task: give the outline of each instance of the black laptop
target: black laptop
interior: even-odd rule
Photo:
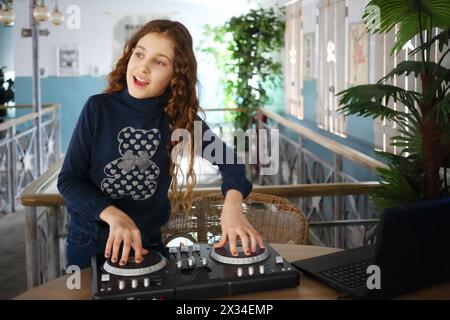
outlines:
[[[431,286],[438,283],[450,281],[450,198],[420,202],[412,205],[385,210],[381,215],[376,238],[375,245],[351,249],[291,263],[304,273],[312,276],[332,287],[344,293],[342,297],[362,299],[381,299],[390,298],[419,289]]]

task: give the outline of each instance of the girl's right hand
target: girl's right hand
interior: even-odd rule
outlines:
[[[139,230],[134,222],[126,213],[114,206],[109,206],[101,212],[100,217],[102,220],[109,224],[110,230],[105,250],[105,257],[108,258],[111,256],[111,249],[112,251],[112,262],[117,262],[120,248],[123,241],[122,255],[120,261],[120,265],[125,265],[128,260],[129,254],[132,246],[135,252],[135,262],[140,263],[142,259],[142,255],[146,255],[149,251],[142,247],[142,242],[140,230]]]

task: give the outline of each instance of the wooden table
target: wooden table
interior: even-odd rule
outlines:
[[[223,297],[222,299],[253,299],[257,300],[274,299],[336,299],[340,296],[338,292],[316,281],[305,275],[302,275],[299,287],[271,291],[267,291],[248,294]],[[64,300],[68,299],[81,300],[91,299],[91,267],[81,271],[81,290],[68,290],[66,286],[66,280],[68,276],[63,276],[27,291],[14,299],[57,299]],[[286,260],[293,261],[312,257],[338,251],[339,249],[323,247],[299,245],[279,244],[271,244],[273,248],[279,252]],[[450,282],[415,292],[401,297],[407,299],[450,299]]]

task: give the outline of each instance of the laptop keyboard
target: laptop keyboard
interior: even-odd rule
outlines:
[[[347,265],[325,271],[321,274],[347,287],[352,288],[360,287],[366,285],[367,277],[368,277],[367,270],[368,267],[372,262],[369,260],[361,262],[355,264]]]

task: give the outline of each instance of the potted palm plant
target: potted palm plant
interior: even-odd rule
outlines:
[[[339,93],[341,106],[340,111],[346,115],[355,115],[392,120],[398,124],[398,135],[392,138],[391,144],[401,148],[401,152],[397,154],[378,152],[388,163],[388,168],[378,170],[381,186],[370,194],[371,200],[377,209],[393,207],[424,199],[431,199],[449,195],[450,151],[450,69],[444,67],[443,62],[450,51],[448,44],[450,36],[450,0],[371,0],[363,16],[367,26],[373,19],[372,11],[374,7],[379,9],[379,27],[370,31],[374,33],[387,33],[398,24],[399,28],[391,54],[394,54],[418,34],[420,41],[417,47],[411,51],[411,55],[418,53],[421,61],[403,61],[376,83],[352,87]],[[409,90],[386,83],[391,77],[412,74],[421,80],[421,90],[415,91]],[[388,103],[393,100],[405,105],[407,112],[396,111],[388,107]],[[440,52],[440,58],[435,62],[430,53],[433,46]],[[431,31],[438,27],[440,31],[434,38]]]

